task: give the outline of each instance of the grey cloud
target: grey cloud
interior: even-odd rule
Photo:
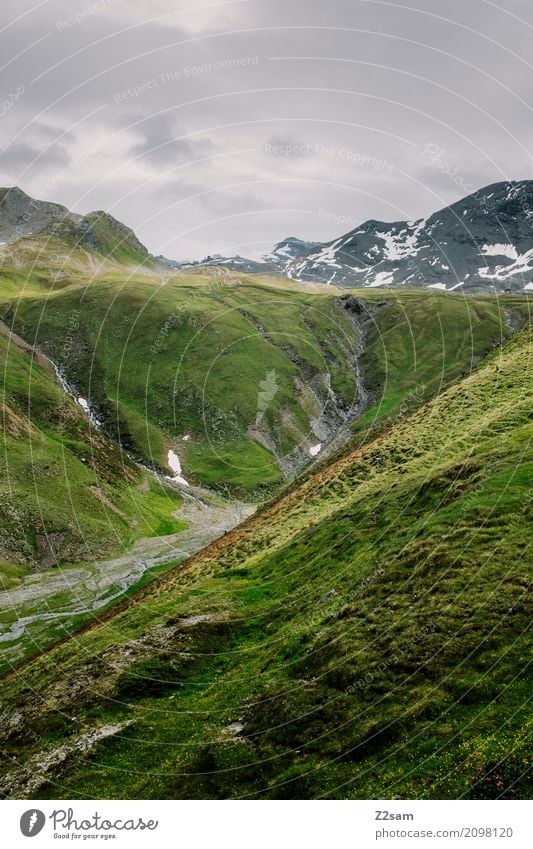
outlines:
[[[44,171],[52,167],[63,167],[69,162],[69,157],[65,149],[61,145],[56,145],[44,151],[42,146],[35,146],[25,143],[21,143],[16,145],[8,147],[0,151],[0,170],[5,173],[12,169],[16,173],[28,168],[38,168]]]
[[[26,192],[38,194],[55,167],[61,175],[53,184],[54,199],[83,211],[105,207],[135,229],[155,253],[165,248],[175,257],[211,253],[233,245],[257,254],[290,233],[315,240],[338,235],[334,221],[318,214],[325,209],[351,220],[417,218],[461,197],[467,189],[498,180],[531,177],[533,138],[530,55],[533,9],[525,0],[508,0],[504,10],[482,0],[449,0],[445,7],[436,0],[412,0],[410,10],[402,4],[341,0],[319,3],[314,0],[246,0],[181,14],[191,0],[141,0],[134,4],[118,2],[63,29],[57,24],[91,4],[54,0],[37,7],[32,0],[6,0],[2,5],[0,27],[29,12],[4,32],[3,79],[6,90],[26,89],[0,124],[0,147],[8,146],[0,164],[3,183],[21,181]],[[429,143],[445,151],[443,168],[423,153]],[[51,142],[50,150],[26,171],[32,152],[42,150]],[[293,153],[267,152],[267,146],[294,148]]]
[[[130,152],[133,157],[139,156],[156,166],[169,166],[208,156],[215,149],[213,144],[208,138],[189,139],[180,137],[187,134],[175,129],[174,118],[168,114],[156,116],[149,120],[135,125],[134,132],[141,139],[132,146]]]

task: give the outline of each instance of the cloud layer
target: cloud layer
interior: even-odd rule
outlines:
[[[44,3],[3,0],[0,27],[4,103],[0,105],[0,184],[18,185],[35,196],[60,202],[79,212],[105,208],[132,227],[152,251],[180,259],[218,252],[258,256],[288,234],[321,241],[339,234],[339,220],[418,218],[492,181],[533,177],[531,105],[533,10],[527,0],[509,0],[504,9],[487,0],[414,1],[416,5],[370,0],[331,0],[327,4],[302,0],[236,0],[229,2],[146,0],[132,4],[116,0],[50,0]]]

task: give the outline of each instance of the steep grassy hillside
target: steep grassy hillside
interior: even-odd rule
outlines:
[[[364,292],[364,297],[340,297],[323,287],[321,293],[284,291],[278,278],[231,275],[215,268],[210,274],[177,275],[173,279],[115,273],[97,274],[88,282],[75,276],[51,282],[50,276],[3,271],[3,317],[21,334],[47,352],[105,423],[107,432],[137,455],[160,468],[166,468],[169,448],[179,455],[186,479],[243,496],[264,497],[308,463],[317,445],[325,446],[344,425],[357,419],[358,430],[411,409],[472,368],[478,359],[507,337],[527,315],[527,299],[466,299],[422,292]]]
[[[95,279],[88,285],[65,283],[35,298],[40,282],[33,278],[3,312],[21,334],[47,352],[105,422],[109,433],[144,459],[166,469],[168,449],[178,452],[187,478],[210,486],[229,487],[236,493],[269,490],[310,459],[310,448],[332,435],[340,427],[358,398],[354,357],[359,338],[351,316],[330,297],[274,291],[251,282],[238,286],[232,278],[202,275],[161,282],[156,278]]]
[[[0,408],[1,412],[0,489],[0,590],[14,586],[27,569],[43,569],[55,564],[95,558],[131,542],[138,537],[158,534],[184,527],[172,515],[181,502],[178,494],[142,473],[110,440],[90,426],[81,408],[64,393],[49,362],[22,340],[12,335],[5,325],[0,325]]]
[[[367,376],[371,397],[368,407],[354,424],[354,430],[363,433],[367,427],[388,422],[412,410],[422,402],[433,397],[449,383],[468,374],[488,351],[501,344],[520,328],[531,321],[531,302],[525,297],[454,297],[438,291],[370,292],[366,290],[353,292],[363,297],[363,303],[373,304],[385,302],[386,306],[378,310],[369,324],[361,361],[362,370]]]
[[[281,798],[530,798],[528,766],[530,723],[527,666],[530,661],[527,546],[531,507],[531,335],[525,330],[460,381],[303,484],[296,485],[237,530],[122,605],[118,612],[43,656],[3,681],[2,782],[4,796],[47,798],[183,798],[258,797]]]

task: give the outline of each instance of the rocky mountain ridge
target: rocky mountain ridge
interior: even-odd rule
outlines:
[[[265,256],[260,270],[283,274],[296,281],[330,284],[346,289],[376,287],[432,288],[450,292],[525,293],[533,290],[533,180],[516,182],[503,182],[490,185],[423,219],[390,223],[371,219],[336,239],[326,242],[308,242],[292,236],[281,241]],[[247,261],[249,272],[254,260],[246,261],[240,258],[217,257],[217,263],[236,270]],[[195,265],[211,265],[214,259],[209,257]]]
[[[480,190],[424,219],[391,223],[369,220],[337,239],[318,245],[298,242],[298,252],[277,245],[271,256],[278,267],[292,279],[336,284],[347,288],[401,286],[503,293],[533,290],[533,181],[497,183]]]
[[[131,229],[105,211],[94,211],[83,216],[72,212],[62,205],[44,201],[36,200],[17,187],[0,188],[0,247],[6,252],[17,242],[37,239],[58,240],[69,245],[72,249],[80,248],[115,259],[129,258],[139,261],[151,260],[150,254]]]
[[[326,242],[310,242],[291,236],[276,244],[271,251],[260,259],[211,254],[198,261],[182,261],[152,256],[131,230],[108,213],[100,211],[81,216],[58,204],[35,200],[17,187],[0,189],[0,254],[9,254],[14,245],[26,247],[38,239],[42,250],[42,239],[58,240],[70,250],[78,248],[121,262],[136,262],[166,270],[184,271],[218,266],[236,274],[282,274],[295,281],[334,285],[345,289],[382,287],[431,288],[449,292],[515,294],[533,292],[533,180],[492,184],[423,219],[388,223],[371,219],[336,239]]]

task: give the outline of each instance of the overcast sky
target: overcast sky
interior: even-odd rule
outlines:
[[[530,0],[470,0],[383,2],[376,0],[195,0],[2,0],[0,14],[0,60],[2,79],[0,185],[18,185],[33,196],[59,202],[80,213],[103,208],[132,227],[151,251],[175,258],[200,257],[213,252],[259,256],[286,235],[326,241],[373,217],[389,221],[420,218],[492,181],[533,177],[532,63],[533,5]]]

